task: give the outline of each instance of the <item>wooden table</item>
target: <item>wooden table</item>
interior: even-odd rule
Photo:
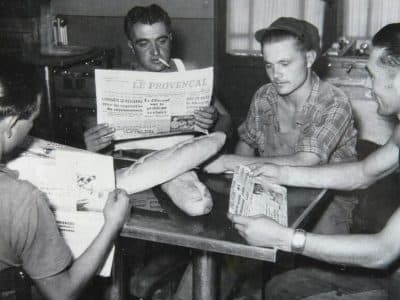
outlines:
[[[245,240],[241,238],[226,215],[228,208],[231,176],[221,175],[200,175],[201,180],[209,187],[213,197],[214,207],[209,215],[198,217],[189,217],[179,210],[166,195],[158,189],[153,190],[166,213],[152,212],[133,209],[130,217],[120,234],[123,239],[130,238],[180,246],[195,249],[192,257],[194,282],[193,291],[193,299],[200,299],[209,300],[216,299],[216,287],[214,283],[217,275],[214,254],[219,253],[239,256],[272,262],[276,262],[276,249],[251,246],[247,244]],[[329,198],[326,190],[298,188],[288,188],[288,213],[289,225],[294,228],[303,227],[317,206],[326,204]],[[120,295],[120,299],[125,299],[124,291],[126,291],[123,268],[124,262],[120,260],[123,249],[117,249],[115,279]]]

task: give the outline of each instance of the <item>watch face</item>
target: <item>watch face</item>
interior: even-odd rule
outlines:
[[[293,236],[292,243],[292,251],[297,253],[302,252],[305,246],[306,238],[306,236],[305,231],[297,229],[294,234]]]

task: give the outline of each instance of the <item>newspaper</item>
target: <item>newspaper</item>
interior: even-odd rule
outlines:
[[[262,214],[267,216],[273,219],[283,226],[288,226],[287,207],[287,191],[285,187],[268,182],[252,175],[250,168],[246,166],[240,166],[235,172],[233,178],[230,192],[229,213],[245,216],[252,216]]]
[[[115,189],[115,178],[112,157],[101,155],[28,136],[22,145],[18,148],[19,155],[9,160],[6,166],[10,169],[18,171],[20,179],[29,181],[41,190],[47,194],[51,207],[55,214],[56,222],[61,233],[75,258],[83,253],[100,231],[104,223],[104,217],[102,211],[109,192]],[[110,276],[114,249],[113,247],[99,275]]]
[[[109,124],[116,129],[113,140],[118,140],[178,134],[196,131],[206,133],[206,131],[195,125],[194,111],[200,108],[209,106],[211,101],[213,82],[213,67],[182,72],[171,72],[167,73],[118,70],[111,70],[95,69],[95,76],[97,111],[97,122]]]

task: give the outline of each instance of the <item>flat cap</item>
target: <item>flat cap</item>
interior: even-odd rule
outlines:
[[[272,23],[269,27],[258,30],[255,34],[256,41],[262,42],[264,37],[267,32],[275,30],[280,30],[287,31],[302,39],[305,43],[308,49],[312,49],[316,51],[319,56],[321,51],[320,44],[320,37],[317,28],[312,24],[306,21],[290,17],[280,17]]]

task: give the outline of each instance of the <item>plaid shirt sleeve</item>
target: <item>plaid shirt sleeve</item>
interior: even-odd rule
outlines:
[[[322,163],[326,163],[328,161],[330,154],[334,151],[340,140],[346,131],[352,119],[352,112],[350,104],[347,100],[345,101],[332,101],[328,106],[322,107],[317,107],[312,114],[310,120],[303,128],[301,137],[295,148],[295,152],[311,152],[317,154],[320,158]]]

